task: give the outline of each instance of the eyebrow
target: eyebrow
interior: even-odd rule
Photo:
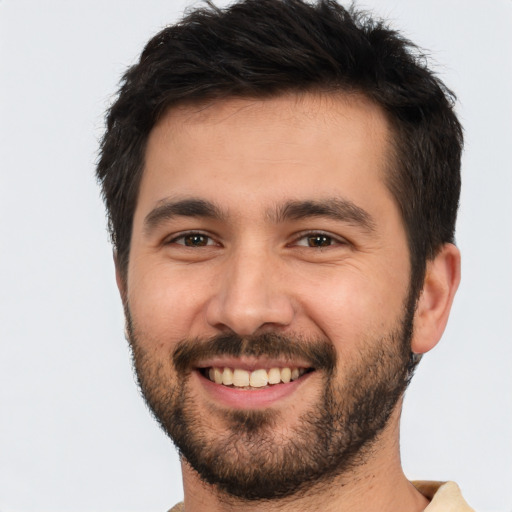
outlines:
[[[164,222],[171,220],[176,217],[184,217],[207,218],[218,220],[222,220],[225,216],[218,206],[211,202],[201,199],[189,198],[178,200],[162,200],[158,206],[151,210],[144,220],[144,230],[149,234],[159,225]]]
[[[299,220],[317,217],[323,217],[352,224],[362,228],[369,233],[375,232],[376,224],[374,218],[366,211],[349,200],[341,198],[331,198],[318,201],[311,200],[303,201],[290,201],[281,206],[278,206],[273,212],[269,212],[269,216],[272,222],[279,223],[288,220]]]
[[[313,200],[292,200],[267,211],[267,218],[272,222],[277,224],[290,220],[301,220],[309,218],[322,217],[329,218],[362,227],[366,231],[370,233],[375,232],[375,221],[369,213],[349,200],[341,198],[332,198],[317,201]],[[227,216],[219,207],[210,201],[196,198],[189,198],[177,200],[164,199],[144,218],[144,229],[148,235],[162,223],[178,217],[209,218],[215,220],[225,220]]]

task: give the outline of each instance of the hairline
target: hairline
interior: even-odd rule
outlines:
[[[400,178],[406,171],[400,157],[401,149],[400,138],[397,122],[386,108],[362,88],[344,84],[330,85],[314,84],[309,87],[294,88],[289,86],[277,91],[262,91],[256,94],[231,93],[219,94],[205,94],[197,98],[191,97],[169,102],[156,114],[154,122],[145,135],[141,153],[141,160],[136,167],[137,178],[132,182],[132,186],[136,191],[130,218],[131,229],[126,248],[126,254],[121,254],[120,260],[117,259],[118,253],[116,246],[115,253],[122,279],[127,283],[128,271],[133,231],[133,222],[140,192],[140,187],[146,167],[146,156],[149,139],[155,129],[173,110],[187,108],[196,107],[198,112],[219,103],[237,99],[242,100],[264,101],[289,96],[294,96],[299,100],[305,96],[317,95],[321,97],[336,97],[340,100],[348,103],[363,102],[378,108],[384,116],[386,123],[386,152],[382,169],[383,174],[382,179],[393,200],[399,211],[401,221],[406,236],[410,265],[411,277],[418,264],[413,259],[413,237],[406,218],[406,212],[393,183],[404,181]],[[421,276],[420,280],[423,282],[424,271],[420,270]],[[428,254],[425,261],[429,259]]]

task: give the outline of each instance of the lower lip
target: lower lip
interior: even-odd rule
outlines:
[[[195,373],[204,389],[214,400],[214,401],[230,408],[241,409],[256,409],[269,407],[286,398],[292,395],[314,372],[306,373],[298,379],[290,382],[273,385],[259,389],[248,390],[225,386],[221,384],[217,384],[205,377],[197,370]]]

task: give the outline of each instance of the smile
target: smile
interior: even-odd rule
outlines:
[[[299,367],[284,367],[280,368],[276,367],[267,369],[263,368],[257,369],[250,371],[240,368],[220,367],[211,367],[202,369],[201,373],[211,381],[217,384],[225,386],[248,390],[255,389],[259,389],[293,381],[298,379],[306,373],[312,370],[307,368]]]

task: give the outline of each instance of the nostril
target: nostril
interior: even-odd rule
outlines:
[[[290,325],[294,317],[294,309],[286,296],[269,298],[247,295],[241,299],[233,295],[229,297],[216,297],[207,305],[206,318],[208,324],[221,332],[228,330],[233,332],[240,336],[251,336],[267,328],[275,329]]]

